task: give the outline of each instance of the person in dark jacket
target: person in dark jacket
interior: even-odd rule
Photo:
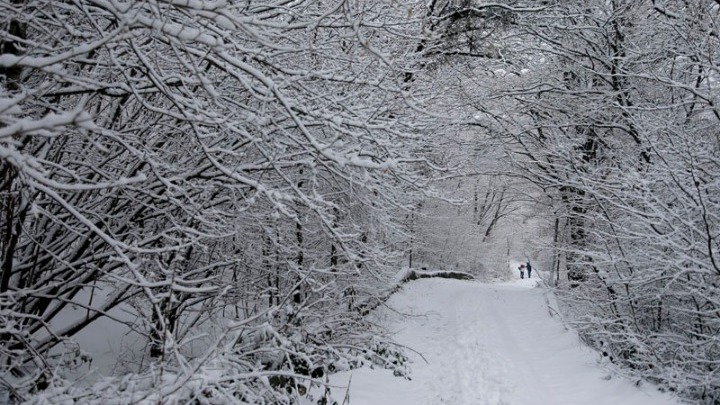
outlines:
[[[518,269],[519,269],[520,273],[520,278],[523,279],[524,279],[524,276],[525,264],[521,264]]]
[[[526,270],[527,268],[528,278],[531,278],[531,274],[532,268],[530,262],[528,261],[525,266]]]

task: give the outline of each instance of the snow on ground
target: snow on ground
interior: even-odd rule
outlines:
[[[485,283],[444,279],[423,279],[410,282],[389,301],[389,306],[405,316],[386,310],[379,314],[380,322],[396,331],[396,342],[418,351],[411,354],[411,380],[394,377],[390,371],[364,368],[334,375],[331,380],[334,396],[341,401],[350,381],[349,405],[564,405],[659,405],[680,403],[668,395],[660,393],[647,383],[638,386],[611,373],[599,364],[599,355],[582,344],[577,335],[565,329],[558,319],[549,315],[543,289],[536,286],[536,278],[500,283]]]

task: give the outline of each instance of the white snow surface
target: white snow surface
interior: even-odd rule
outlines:
[[[348,405],[441,405],[645,405],[680,404],[678,400],[646,383],[638,385],[613,373],[611,366],[601,361],[602,355],[584,345],[574,332],[566,329],[558,318],[550,315],[544,289],[537,284],[537,278],[506,282],[486,283],[445,279],[422,279],[405,284],[403,289],[389,300],[388,307],[377,314],[380,323],[394,330],[396,341],[418,352],[409,351],[411,362],[410,380],[393,376],[390,370],[363,368],[336,374],[331,377],[334,397],[341,402],[350,384]]]

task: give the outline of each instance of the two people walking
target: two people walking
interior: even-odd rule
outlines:
[[[531,278],[532,267],[529,261],[521,265],[518,268],[520,272],[520,279],[524,279],[525,270],[527,270],[528,278]]]

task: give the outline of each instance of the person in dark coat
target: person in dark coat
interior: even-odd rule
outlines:
[[[525,264],[521,264],[519,267],[520,274],[520,278],[523,279],[524,279],[524,276]]]
[[[525,266],[526,270],[527,268],[528,278],[531,278],[531,274],[532,268],[530,262],[528,261]]]

